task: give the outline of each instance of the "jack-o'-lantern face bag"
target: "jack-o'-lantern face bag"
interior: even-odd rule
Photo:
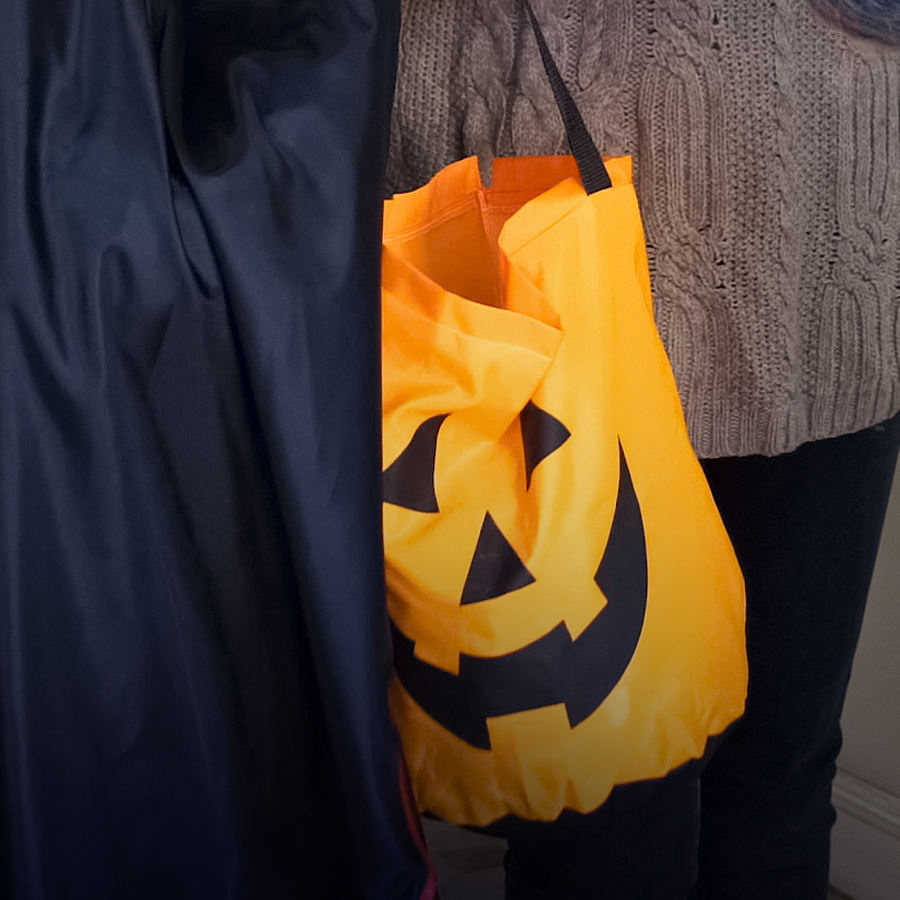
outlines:
[[[644,240],[629,158],[600,161],[537,33],[577,157],[497,159],[492,188],[483,187],[474,157],[449,166],[424,187],[386,202],[383,261],[383,327],[384,523],[389,611],[394,630],[395,662],[392,704],[420,808],[456,823],[483,826],[509,815],[530,820],[554,820],[565,808],[587,813],[601,805],[616,784],[658,777],[703,754],[707,741],[741,715],[746,688],[742,575],[687,434],[676,385],[654,323]]]

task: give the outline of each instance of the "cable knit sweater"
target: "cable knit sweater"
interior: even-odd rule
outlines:
[[[602,152],[632,154],[647,236],[658,326],[670,355],[696,450],[704,457],[783,453],[806,441],[847,433],[877,423],[900,409],[900,51],[848,36],[821,18],[802,0],[532,0],[556,59]],[[393,191],[418,187],[449,162],[467,155],[567,153],[561,124],[518,0],[403,0],[404,17],[388,179]]]

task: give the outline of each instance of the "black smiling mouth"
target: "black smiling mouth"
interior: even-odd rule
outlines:
[[[551,705],[565,704],[570,726],[575,727],[597,710],[627,670],[642,633],[647,601],[647,552],[642,516],[625,456],[620,444],[618,496],[611,530],[604,555],[593,579],[609,601],[576,640],[571,638],[564,622],[523,648],[498,657],[477,657],[461,654],[457,676],[416,658],[413,642],[392,623],[395,673],[410,696],[433,719],[467,743],[477,748],[491,749],[487,719]]]

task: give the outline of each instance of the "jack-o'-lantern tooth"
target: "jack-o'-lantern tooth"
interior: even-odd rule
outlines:
[[[541,409],[529,400],[520,413],[520,421],[523,445],[526,477],[526,488],[530,487],[532,475],[537,465],[562,446],[571,435],[566,426],[552,415]]]
[[[488,512],[484,519],[462,593],[461,604],[475,603],[495,598],[533,583],[535,579]]]
[[[408,445],[388,468],[382,474],[383,501],[403,508],[426,513],[436,513],[440,512],[434,486],[435,464],[438,437],[441,426],[449,414],[440,414],[425,420],[417,429]]]

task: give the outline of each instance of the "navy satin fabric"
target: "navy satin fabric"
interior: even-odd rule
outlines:
[[[398,788],[399,755],[385,700],[389,663],[380,542],[379,268],[382,185],[398,22],[397,0],[39,0],[4,0],[0,42],[0,770],[0,897],[31,898],[414,898],[421,893],[427,872],[408,830]]]

